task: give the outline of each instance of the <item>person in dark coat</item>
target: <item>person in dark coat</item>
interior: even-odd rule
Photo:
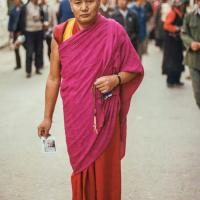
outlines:
[[[184,62],[189,68],[191,77],[194,95],[197,104],[200,110],[200,0],[196,0],[196,8],[185,16],[181,35],[186,51]]]
[[[15,6],[13,7],[9,13],[9,17],[8,30],[10,34],[10,38],[14,39],[13,40],[13,43],[15,43],[15,41],[16,41],[19,34],[19,31],[17,26],[19,21],[19,18],[21,10],[22,4],[21,0],[15,0],[14,3]],[[19,48],[15,48],[15,55],[16,61],[16,65],[14,69],[15,70],[20,69],[21,67],[21,60],[19,50]]]
[[[155,25],[155,42],[156,46],[160,47],[161,50],[163,50],[163,48],[165,32],[163,28],[164,22],[165,21],[168,14],[171,9],[171,7],[168,1],[169,0],[162,0],[161,4],[158,7],[155,13],[154,21]]]
[[[31,77],[32,68],[33,54],[34,56],[34,61],[36,69],[36,74],[39,75],[41,74],[40,70],[43,66],[43,35],[44,17],[44,13],[38,3],[38,0],[30,0],[24,5],[23,6],[20,14],[19,25],[18,23],[19,30],[21,35],[25,35],[25,39],[26,39],[25,43],[26,47],[26,73],[27,73],[26,77],[29,78]]]
[[[113,12],[112,18],[114,19],[122,25],[125,29],[133,45],[136,50],[138,49],[139,33],[139,25],[137,15],[129,9],[128,10],[127,3],[128,5],[128,0],[118,0],[118,5],[115,9],[114,14]]]
[[[101,14],[102,15],[107,18],[110,18],[112,15],[114,11],[114,9],[110,7],[108,0],[101,0],[101,2],[99,10]]]
[[[147,49],[146,41],[147,37],[147,21],[145,13],[144,4],[144,0],[138,0],[131,2],[128,6],[130,10],[136,14],[138,20],[139,26],[139,39],[138,46],[137,50],[140,57],[142,60],[142,56],[146,53]]]
[[[164,54],[162,68],[162,73],[167,75],[167,86],[171,88],[171,87],[178,86],[183,86],[184,84],[180,81],[181,77],[181,73],[184,71],[183,58],[183,44],[180,36],[180,32],[183,22],[183,14],[184,2],[181,0],[175,0],[173,3],[172,9],[171,10],[167,16],[167,17],[164,23],[165,36],[164,43]]]

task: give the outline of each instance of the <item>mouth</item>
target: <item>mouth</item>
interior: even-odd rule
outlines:
[[[89,14],[82,14],[79,16],[85,18],[89,17]]]

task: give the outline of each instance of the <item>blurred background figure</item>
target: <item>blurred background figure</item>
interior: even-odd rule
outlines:
[[[36,70],[36,74],[40,75],[41,74],[40,70],[43,66],[43,30],[44,20],[45,16],[43,11],[39,5],[37,0],[29,0],[28,3],[23,6],[21,11],[19,23],[19,29],[21,33],[21,34],[25,35],[26,41],[26,73],[27,73],[26,77],[29,78],[31,77],[33,56],[34,58]]]
[[[150,21],[151,17],[152,19],[153,13],[153,9],[150,1],[149,0],[145,0],[144,3],[144,7],[145,17],[147,22]]]
[[[64,22],[69,19],[74,17],[73,13],[71,9],[71,7],[69,1],[70,0],[62,0],[60,3],[58,14],[58,23],[60,23]]]
[[[112,7],[111,9],[111,7],[108,0],[101,0],[100,9],[99,10],[101,14],[102,15],[106,17],[106,18],[110,18],[112,15],[114,11]]]
[[[144,54],[147,54],[148,52],[148,46],[150,34],[153,30],[154,26],[153,21],[153,10],[151,2],[149,0],[145,0],[144,3],[144,11],[146,23],[146,28],[147,36],[145,40],[145,43]]]
[[[129,7],[130,10],[136,14],[139,24],[139,35],[138,46],[137,50],[140,57],[142,60],[142,56],[146,51],[146,47],[147,47],[145,42],[147,35],[146,19],[145,15],[144,4],[144,0],[136,0],[135,2],[131,2],[128,7]]]
[[[184,23],[182,31],[182,35],[183,42],[186,48],[185,64],[190,67],[190,73],[192,81],[193,89],[196,102],[199,108],[200,108],[200,0],[197,0],[197,5],[195,9],[191,12],[186,15],[184,19]]]
[[[128,34],[129,37],[133,45],[136,50],[138,49],[139,33],[139,25],[137,15],[129,9],[128,10],[127,4],[128,6],[128,0],[118,0],[118,4],[114,11],[113,15],[112,17],[123,26]]]
[[[49,60],[50,58],[51,48],[51,44],[53,28],[58,24],[57,18],[58,6],[56,10],[54,7],[56,5],[52,6],[48,5],[46,1],[47,0],[41,0],[40,3],[40,7],[42,10],[44,14],[44,21],[43,26],[44,34],[44,38],[47,44],[48,49],[47,53],[48,53]]]
[[[10,10],[9,15],[8,29],[9,33],[9,37],[12,39],[14,44],[19,34],[19,31],[18,26],[19,20],[22,4],[21,0],[14,0],[14,7]],[[21,60],[19,51],[19,47],[16,47],[14,51],[15,51],[16,65],[14,68],[14,70],[20,69],[21,67]]]
[[[7,12],[9,16],[11,10],[13,9],[15,5],[14,0],[11,1],[7,0],[7,7],[8,9]]]
[[[171,9],[171,7],[168,0],[162,0],[161,4],[158,7],[155,13],[155,23],[154,21],[155,25],[155,45],[159,47],[162,51],[163,48],[163,44],[165,31],[164,32],[163,26],[167,16]]]
[[[184,13],[185,9],[184,1],[182,0],[174,0],[173,3],[172,8],[167,16],[165,21],[164,24],[164,29],[166,32],[164,42],[164,52],[162,69],[163,74],[167,74],[167,85],[170,89],[171,88],[175,86],[182,86],[185,84],[180,81],[181,77],[181,73],[184,71],[183,58],[183,44],[180,36],[180,32],[183,22]]]
[[[43,16],[43,24],[44,38],[46,41],[48,49],[48,57],[50,58],[51,39],[51,35],[52,33],[50,28],[51,14],[50,6],[47,4],[46,0],[40,0],[39,3],[40,9],[42,10]],[[42,65],[43,68],[44,64],[44,62]]]

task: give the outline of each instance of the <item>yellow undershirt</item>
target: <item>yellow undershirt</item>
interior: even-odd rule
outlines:
[[[66,27],[63,35],[63,41],[65,41],[70,38],[73,34],[73,29],[75,22],[75,18],[71,18],[73,19],[69,19]]]

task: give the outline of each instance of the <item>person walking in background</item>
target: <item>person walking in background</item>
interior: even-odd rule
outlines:
[[[183,27],[181,36],[184,44],[186,48],[186,55],[184,61],[185,65],[189,66],[190,70],[190,74],[191,76],[194,94],[196,102],[199,108],[200,108],[200,0],[196,0],[197,5],[196,8],[191,12],[186,15],[184,19]]]
[[[19,31],[18,26],[19,20],[22,4],[21,0],[14,0],[14,6],[11,10],[9,14],[9,18],[8,29],[10,38],[13,39],[13,42],[14,44],[17,39],[19,35]],[[20,69],[21,67],[21,60],[19,51],[19,47],[15,47],[14,52],[15,50],[16,65],[14,69],[15,70]]]
[[[48,55],[49,59],[50,59],[51,49],[52,33],[53,29],[58,23],[56,18],[57,12],[58,11],[51,6],[46,3],[46,0],[41,0],[40,3],[40,7],[43,11],[44,15],[44,24],[43,28],[44,32],[44,38],[46,42],[48,49],[48,53],[47,51]]]
[[[25,35],[26,41],[26,70],[27,76],[25,77],[29,78],[31,77],[32,67],[33,55],[35,60],[36,74],[40,75],[41,74],[40,70],[43,66],[43,31],[44,13],[43,11],[38,4],[38,0],[29,0],[28,3],[23,6],[21,11],[19,23],[19,29],[21,33],[21,34]]]
[[[125,156],[126,136],[126,121],[132,95],[141,83],[143,76],[143,68],[139,58],[126,32],[122,26],[114,20],[106,18],[99,14],[100,0],[95,0],[91,1],[85,0],[72,0],[70,1],[75,18],[69,20],[55,27],[54,32],[54,38],[52,42],[52,46],[51,67],[47,82],[45,104],[44,119],[38,127],[38,136],[48,137],[52,122],[53,114],[59,91],[60,89],[63,103],[67,147],[73,171],[71,178],[72,188],[72,200],[92,200],[96,199],[101,200],[121,200],[121,159]]]
[[[153,28],[153,9],[150,1],[148,0],[144,0],[144,11],[146,22],[146,28],[147,36],[145,40],[144,54],[147,54],[148,52],[148,45],[149,41],[151,32],[152,34]]]
[[[48,56],[50,59],[50,55],[51,41],[51,33],[53,32],[49,32],[52,30],[49,29],[51,21],[50,23],[50,21],[51,13],[50,8],[46,1],[47,0],[40,0],[39,4],[41,11],[42,9],[43,15],[43,24],[44,38],[46,42],[48,51],[47,50]],[[42,65],[43,68],[44,64],[44,62]]]
[[[125,29],[131,41],[131,42],[136,50],[138,49],[139,33],[139,25],[137,15],[129,9],[128,10],[127,4],[128,6],[128,0],[118,0],[118,3],[112,16],[113,20],[114,19],[122,25]]]
[[[101,14],[102,15],[107,18],[110,18],[112,15],[114,11],[114,9],[110,7],[109,2],[108,0],[101,0],[100,9],[99,10]]]
[[[146,21],[149,22],[153,15],[153,9],[151,4],[149,0],[145,0],[144,3],[144,10]]]
[[[154,21],[155,19],[155,42],[156,46],[160,47],[161,50],[163,50],[164,38],[165,32],[163,28],[164,24],[165,21],[167,16],[171,9],[171,7],[168,1],[169,0],[163,0],[159,6],[158,7],[156,11]]]
[[[69,0],[62,0],[60,3],[58,14],[58,23],[62,23],[68,20],[69,19],[74,17],[73,12],[72,12]]]
[[[135,0],[137,1],[133,2],[128,6],[130,10],[136,14],[139,24],[139,35],[138,46],[137,50],[140,57],[142,60],[142,56],[146,51],[146,46],[145,42],[147,35],[146,19],[145,15],[144,4],[144,0]]]
[[[185,84],[180,81],[181,77],[181,73],[184,71],[183,58],[183,44],[180,36],[180,32],[183,22],[184,6],[184,2],[181,0],[174,0],[171,11],[168,14],[164,23],[164,30],[166,31],[164,43],[164,53],[162,67],[162,73],[167,75],[167,85],[170,89],[171,88],[175,86],[182,86]]]

